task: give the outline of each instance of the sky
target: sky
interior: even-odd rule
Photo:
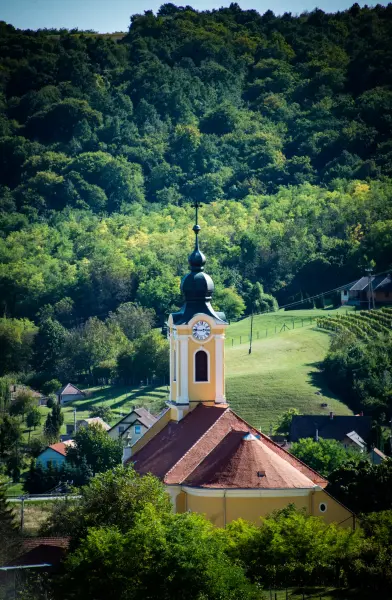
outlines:
[[[146,10],[153,10],[155,13],[164,0],[0,0],[0,19],[18,28],[26,29],[51,28],[67,28],[92,29],[99,32],[127,31],[131,14],[141,14]],[[275,14],[282,14],[287,11],[295,14],[318,7],[326,12],[335,12],[339,10],[344,10],[351,6],[355,0],[236,0],[242,9],[254,9],[261,13],[269,9],[273,10]],[[209,10],[223,6],[229,6],[232,0],[186,0],[183,2],[172,2],[177,5],[189,5],[198,10]],[[359,6],[380,4],[384,5],[388,2],[358,1]]]

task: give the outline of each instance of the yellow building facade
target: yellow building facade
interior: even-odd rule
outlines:
[[[211,303],[214,286],[211,278],[204,272],[205,258],[199,249],[198,238],[200,228],[197,223],[193,229],[196,236],[195,248],[189,257],[190,272],[182,279],[181,288],[186,301],[180,311],[171,314],[168,321],[168,334],[170,345],[170,394],[166,409],[154,424],[132,448],[132,455],[128,460],[140,474],[152,473],[163,481],[171,498],[174,512],[192,511],[204,514],[219,528],[236,519],[242,518],[256,523],[271,512],[291,504],[315,516],[320,516],[328,523],[335,522],[345,527],[355,527],[355,517],[350,511],[325,492],[326,480],[242,419],[227,406],[225,392],[225,331],[228,325],[224,314],[213,310]]]

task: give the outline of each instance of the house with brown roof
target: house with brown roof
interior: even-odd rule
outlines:
[[[139,408],[135,407],[132,411],[123,417],[112,427],[108,431],[108,435],[113,439],[121,439],[124,443],[124,445],[131,447],[135,444],[156,421],[157,417],[153,416],[146,408],[142,407]]]
[[[205,514],[216,525],[222,527],[240,517],[257,523],[261,517],[291,504],[312,514],[348,527],[354,527],[354,515],[326,492],[327,480],[241,418],[228,405],[225,395],[225,331],[228,324],[224,314],[213,309],[211,302],[214,286],[212,279],[204,272],[205,258],[199,248],[198,237],[200,228],[197,222],[193,229],[196,235],[195,248],[189,257],[190,272],[182,279],[181,288],[186,300],[179,311],[171,314],[168,321],[168,335],[170,343],[170,396],[166,409],[130,450],[131,455],[125,464],[132,464],[140,474],[152,473],[163,482],[171,498],[174,512],[194,511]]]

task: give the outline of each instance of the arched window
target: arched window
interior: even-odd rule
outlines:
[[[203,350],[198,350],[195,355],[195,382],[208,382],[208,357],[207,353]]]

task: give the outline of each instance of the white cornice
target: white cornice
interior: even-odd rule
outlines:
[[[274,497],[293,497],[308,496],[311,491],[315,489],[316,486],[305,488],[281,489],[238,489],[195,488],[187,486],[182,486],[182,490],[191,496],[210,497],[224,497],[228,498],[232,497],[236,498],[265,497],[265,498]]]

